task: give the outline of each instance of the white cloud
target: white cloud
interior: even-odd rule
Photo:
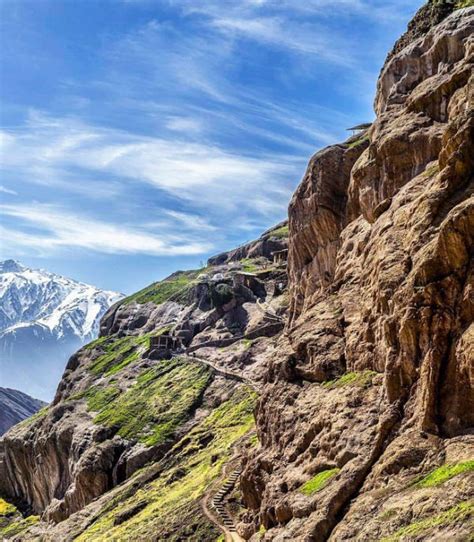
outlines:
[[[10,245],[47,253],[75,247],[108,253],[151,254],[159,255],[200,254],[209,251],[229,233],[245,229],[250,220],[265,227],[284,216],[292,189],[303,168],[303,162],[293,156],[273,156],[260,153],[238,154],[211,144],[192,142],[179,136],[168,139],[144,136],[119,130],[92,126],[73,118],[50,118],[35,112],[24,127],[11,130],[2,138],[4,143],[2,168],[18,178],[18,183],[38,183],[45,188],[55,190],[54,199],[59,204],[49,205],[40,202],[1,206],[4,219],[4,237]],[[99,200],[99,208],[81,204],[71,207],[67,191],[76,192],[80,186],[82,198],[94,198],[97,182],[101,178],[120,187],[119,197]]]
[[[18,193],[17,192],[2,185],[0,185],[0,192],[3,193],[10,195],[18,195]]]
[[[272,200],[276,194],[281,203],[282,194],[290,195],[290,189],[301,167],[301,161],[292,156],[275,156],[258,153],[254,155],[232,153],[215,145],[198,143],[178,138],[166,139],[158,137],[147,137],[121,131],[90,126],[73,119],[50,119],[34,115],[25,129],[7,133],[3,167],[23,174],[23,178],[35,182],[40,171],[40,182],[47,185],[49,176],[54,180],[62,171],[75,172],[85,178],[90,177],[110,176],[121,182],[145,183],[165,192],[176,199],[199,208],[207,208],[212,216],[232,211],[250,209],[259,214],[265,214],[269,206],[262,203],[266,200]],[[87,191],[90,187],[83,185],[83,190]]]
[[[1,205],[0,209],[4,216],[15,218],[19,226],[14,229],[7,227],[1,228],[5,243],[13,248],[23,247],[42,253],[48,253],[63,249],[72,249],[77,248],[112,254],[180,255],[202,254],[210,250],[213,245],[202,241],[189,239],[189,235],[171,234],[162,231],[154,234],[136,224],[132,226],[101,221],[87,216],[80,216],[68,209],[50,205],[33,203],[35,204]]]
[[[179,132],[182,132],[186,134],[201,133],[204,128],[202,124],[199,120],[189,117],[181,117],[172,116],[168,117],[165,125],[168,129]]]
[[[213,26],[223,31],[229,32],[261,42],[279,49],[285,49],[305,55],[316,55],[319,61],[324,60],[336,64],[347,66],[353,64],[351,50],[341,36],[329,35],[328,31],[323,27],[314,23],[308,23],[288,24],[288,20],[278,17],[241,18],[237,17],[217,17],[211,20]]]

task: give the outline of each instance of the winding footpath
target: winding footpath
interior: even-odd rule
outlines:
[[[231,474],[228,478],[224,472],[219,479],[206,493],[201,503],[204,514],[221,530],[224,535],[226,542],[246,542],[237,532],[234,521],[225,506],[225,498],[234,488],[239,478],[242,470],[239,465]],[[240,454],[237,447],[242,443],[242,438],[233,445],[233,455],[229,463],[239,458]],[[222,483],[217,491],[215,487]]]
[[[236,372],[226,369],[219,367],[214,363],[193,354],[187,354],[187,357],[191,360],[198,361],[208,366],[213,369],[216,373],[228,378],[238,381],[250,387],[259,394],[261,390],[260,386],[248,378]]]
[[[225,504],[225,498],[234,488],[241,474],[242,470],[240,464],[227,478],[224,472],[216,484],[213,485],[203,498],[201,504],[204,514],[223,532],[226,542],[245,542],[245,540],[237,533],[233,519],[227,510]],[[188,358],[202,363],[213,369],[216,373],[228,378],[238,381],[250,387],[259,394],[260,387],[255,383],[242,375],[230,370],[224,369],[209,361],[193,354],[187,356]],[[228,463],[231,463],[240,457],[240,453],[238,448],[244,439],[248,438],[248,434],[236,442],[233,447],[233,455]],[[222,484],[217,491],[215,485]]]

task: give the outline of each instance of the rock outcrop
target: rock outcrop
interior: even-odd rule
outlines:
[[[395,49],[381,72],[375,103],[377,119],[358,145],[338,144],[316,154],[289,207],[289,269],[290,312],[287,336],[281,338],[257,412],[257,427],[262,446],[249,460],[242,479],[244,498],[251,512],[241,526],[241,533],[256,532],[262,523],[266,529],[265,540],[398,540],[411,534],[428,539],[464,539],[470,530],[472,488],[467,480],[474,467],[473,415],[474,385],[473,285],[474,185],[474,103],[473,52],[474,8],[457,10],[428,31],[414,31]]]
[[[375,102],[376,120],[367,131],[315,154],[291,202],[288,222],[266,232],[259,240],[211,259],[206,269],[176,273],[113,306],[102,320],[101,337],[71,357],[53,404],[38,418],[7,433],[0,443],[0,493],[25,512],[41,514],[41,521],[21,527],[20,540],[215,540],[218,531],[205,502],[212,502],[212,488],[229,488],[221,514],[247,540],[319,542],[353,540],[468,540],[472,532],[474,472],[474,285],[473,281],[474,191],[474,8],[454,9],[455,3],[440,1],[424,7],[389,56],[379,78]],[[238,486],[219,477],[242,470]],[[287,253],[289,261],[271,260],[273,252]],[[255,401],[256,437],[251,434]]]
[[[288,223],[285,221],[271,228],[262,234],[259,239],[250,242],[230,251],[219,254],[210,258],[208,262],[209,265],[219,265],[231,262],[235,262],[244,259],[261,257],[266,258],[271,260],[274,253],[288,248]]]
[[[195,509],[193,518],[199,531],[217,535],[216,527],[199,511],[199,497],[219,473],[220,465],[231,457],[233,443],[243,438],[253,425],[254,390],[263,379],[265,355],[271,347],[272,337],[281,332],[284,325],[278,312],[285,311],[286,274],[284,262],[277,264],[265,257],[251,258],[247,256],[242,260],[194,271],[178,272],[121,301],[111,308],[102,320],[100,338],[85,346],[70,358],[52,404],[35,417],[9,431],[0,442],[0,494],[25,512],[41,516],[42,521],[33,528],[43,536],[44,522],[62,522],[91,505],[93,513],[98,513],[93,501],[114,489],[137,483],[135,474],[147,464],[155,465],[146,480],[152,480],[157,469],[179,482],[188,474],[190,484],[201,483],[191,491],[189,505]],[[130,534],[127,520],[148,509],[140,504],[130,515],[125,504],[119,510],[120,530]],[[170,513],[155,526],[157,531],[176,530],[174,514]],[[201,481],[193,469],[208,467],[211,460],[213,474]],[[67,529],[68,522],[57,531],[48,526],[46,530],[53,540]],[[178,527],[184,531],[189,527],[184,523]],[[188,461],[191,465],[187,471],[184,466]],[[176,459],[182,456],[182,466]]]

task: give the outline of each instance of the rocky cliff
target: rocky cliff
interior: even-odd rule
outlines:
[[[199,505],[209,489],[222,475],[223,465],[234,465],[236,450],[250,445],[256,391],[263,380],[267,353],[273,349],[273,339],[284,327],[282,315],[287,306],[285,262],[273,262],[271,255],[255,257],[243,252],[244,257],[194,271],[178,272],[117,303],[102,319],[100,338],[87,345],[70,358],[53,403],[35,417],[12,429],[0,443],[0,494],[30,518],[41,516],[42,522],[21,520],[16,511],[0,534],[21,539],[40,536],[48,540],[71,539],[84,530],[84,539],[93,539],[105,530],[119,537],[167,538],[171,532],[182,539],[203,540],[217,538],[219,531]],[[287,236],[287,230],[280,227],[274,241],[278,248]],[[107,516],[112,492],[116,490],[112,524]],[[44,522],[58,523],[56,529]],[[101,520],[92,526],[93,517]]]
[[[314,156],[289,208],[289,267],[290,312],[287,336],[280,339],[279,356],[271,360],[267,383],[257,407],[257,428],[263,446],[249,458],[242,480],[245,501],[251,511],[240,529],[248,538],[263,523],[267,540],[467,540],[472,528],[473,412],[474,389],[473,266],[474,203],[473,196],[473,92],[474,12],[473,8],[456,11],[429,30],[411,32],[389,57],[380,75],[375,103],[376,121],[359,140],[327,148]]]
[[[380,75],[375,103],[376,120],[366,132],[315,154],[290,204],[288,225],[280,224],[253,243],[211,259],[206,269],[176,273],[113,306],[102,320],[101,337],[71,357],[53,403],[40,417],[9,432],[0,443],[0,494],[14,506],[0,524],[1,535],[20,540],[216,540],[220,530],[230,539],[320,542],[326,540],[469,540],[473,529],[474,413],[473,341],[474,123],[473,106],[474,8],[456,9],[453,2],[432,2],[423,8],[390,54]],[[278,257],[288,246],[288,266]]]

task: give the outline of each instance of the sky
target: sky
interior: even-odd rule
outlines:
[[[0,259],[11,258],[104,288],[130,293],[177,270],[201,267],[209,256],[258,237],[262,231],[286,218],[288,203],[305,170],[308,159],[317,149],[346,139],[348,126],[372,120],[376,81],[385,56],[423,0],[0,0],[0,82],[1,102],[0,165]]]

